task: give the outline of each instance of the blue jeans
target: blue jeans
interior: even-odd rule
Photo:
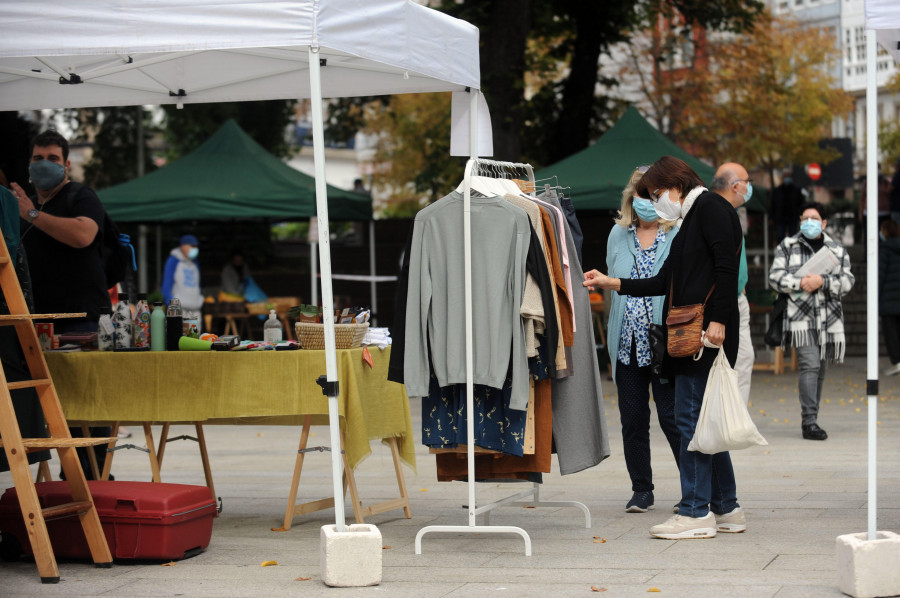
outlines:
[[[694,451],[688,451],[687,448],[694,434],[708,378],[708,371],[692,375],[676,375],[675,380],[675,417],[681,439],[680,454],[679,460],[682,497],[679,507],[679,515],[698,518],[706,516],[709,511],[720,514],[728,513],[739,506],[736,497],[736,484],[729,452],[724,452],[710,455]]]

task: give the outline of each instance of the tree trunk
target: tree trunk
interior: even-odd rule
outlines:
[[[491,4],[488,27],[483,30],[491,33],[482,39],[480,61],[482,90],[490,108],[493,133],[494,157],[499,160],[516,161],[521,160],[521,148],[520,137],[523,124],[523,97],[526,41],[531,27],[530,0],[494,0]]]
[[[569,74],[564,84],[561,104],[560,117],[549,153],[551,164],[587,147],[590,142],[590,130],[598,73],[598,63],[601,50],[605,37],[603,28],[597,26],[598,19],[602,18],[599,3],[587,2],[575,2],[570,4],[570,9],[576,28],[573,53],[571,61]]]

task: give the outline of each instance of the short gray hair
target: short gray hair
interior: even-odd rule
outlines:
[[[712,183],[711,181],[710,189],[714,191],[723,190],[727,189],[729,185],[729,182],[726,178],[719,176],[713,178]]]

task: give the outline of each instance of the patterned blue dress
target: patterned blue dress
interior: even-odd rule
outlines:
[[[653,308],[651,298],[627,296],[624,311],[624,316],[617,356],[619,362],[626,365],[630,365],[633,341],[635,345],[635,351],[637,356],[638,366],[650,366],[651,358],[648,333],[649,323],[653,315]],[[635,262],[631,272],[631,279],[651,277],[656,258],[657,248],[660,242],[664,241],[666,235],[659,226],[653,243],[646,251],[642,248],[636,234],[636,227],[632,224],[627,230],[631,234],[635,247]]]

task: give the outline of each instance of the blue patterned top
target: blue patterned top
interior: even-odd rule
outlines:
[[[648,331],[653,309],[652,302],[647,298],[628,296],[625,299],[624,317],[617,356],[618,362],[629,366],[633,339],[635,343],[638,366],[650,366],[651,360]],[[657,233],[653,243],[648,249],[644,250],[641,246],[636,234],[636,227],[632,224],[627,230],[631,234],[635,247],[635,262],[631,272],[631,279],[651,277],[656,258],[657,246],[666,236],[661,227],[657,228]]]

